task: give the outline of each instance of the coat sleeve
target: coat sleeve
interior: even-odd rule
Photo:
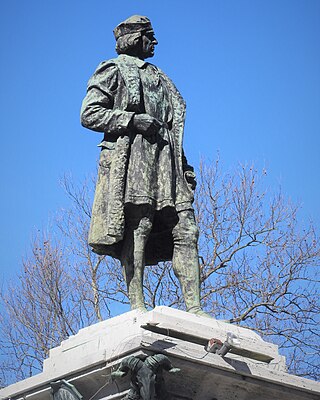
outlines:
[[[101,132],[121,134],[126,132],[133,118],[134,113],[114,108],[115,93],[121,89],[120,74],[118,69],[114,62],[102,62],[88,82],[87,93],[83,101],[81,111],[81,124],[85,127],[94,131]]]

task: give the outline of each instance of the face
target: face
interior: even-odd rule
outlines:
[[[144,365],[138,372],[136,377],[137,381],[137,385],[140,389],[140,394],[142,399],[147,400],[155,400],[156,398],[156,374],[149,368],[148,368]]]
[[[154,34],[153,30],[151,30],[142,34],[142,58],[145,59],[151,57],[153,57],[154,53],[154,49],[158,42],[155,37]]]

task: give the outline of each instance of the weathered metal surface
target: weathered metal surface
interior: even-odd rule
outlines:
[[[121,260],[124,267],[126,281],[132,309],[145,309],[142,285],[144,266],[172,259],[175,273],[180,281],[187,309],[195,313],[201,313],[199,287],[199,269],[197,244],[198,234],[192,203],[194,198],[195,180],[193,169],[187,162],[182,147],[185,115],[185,102],[170,78],[157,67],[144,60],[153,56],[157,42],[149,19],[141,16],[133,16],[117,26],[114,31],[117,42],[118,57],[101,63],[89,81],[87,93],[82,105],[81,116],[82,125],[89,129],[104,133],[104,138],[100,144],[101,150],[98,177],[92,213],[89,242],[96,253],[110,255]]]
[[[170,400],[171,398],[166,389],[162,372],[164,369],[172,373],[180,372],[180,369],[173,367],[168,357],[162,354],[155,354],[148,357],[144,355],[136,356],[131,356],[124,359],[119,366],[118,370],[111,374],[114,379],[120,378],[129,373],[131,374],[131,388],[124,400]]]
[[[71,384],[64,380],[59,380],[61,381],[53,382],[51,384],[51,388],[52,400],[82,400],[82,396],[75,387],[75,386]]]

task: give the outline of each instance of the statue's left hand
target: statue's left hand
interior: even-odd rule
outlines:
[[[195,190],[197,184],[196,179],[195,173],[193,171],[189,170],[184,173],[187,182],[193,191],[194,190]]]

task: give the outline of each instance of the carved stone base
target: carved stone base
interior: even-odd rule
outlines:
[[[277,346],[264,341],[252,331],[212,319],[165,307],[158,307],[147,313],[132,311],[83,329],[76,335],[63,342],[60,346],[51,350],[49,358],[44,361],[43,372],[30,378],[0,390],[0,399],[52,400],[53,390],[59,390],[59,386],[51,384],[63,380],[73,386],[63,386],[64,392],[56,394],[56,398],[75,395],[79,400],[81,394],[84,400],[144,399],[138,391],[132,391],[131,375],[126,369],[127,362],[120,363],[131,355],[144,360],[149,356],[157,354],[165,355],[170,361],[170,367],[161,370],[166,392],[165,398],[175,400],[315,400],[320,398],[320,383],[291,375],[286,372],[284,358],[278,354]],[[171,368],[178,368],[181,372],[170,373]],[[158,392],[152,400],[162,397]],[[153,377],[150,371],[150,380],[156,377],[156,373]]]

